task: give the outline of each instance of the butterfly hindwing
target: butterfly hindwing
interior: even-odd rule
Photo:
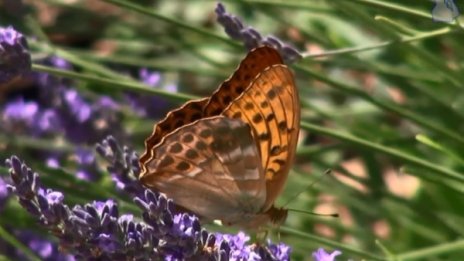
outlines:
[[[154,126],[152,134],[145,140],[145,151],[142,155],[139,160],[142,170],[141,177],[148,171],[145,167],[145,162],[152,158],[157,156],[154,154],[152,148],[156,145],[169,133],[185,125],[201,118],[203,118],[203,108],[209,99],[207,98],[197,100],[189,101],[179,108],[172,111],[168,113],[166,117]]]
[[[182,127],[166,136],[163,143],[154,147],[154,154],[159,156],[146,162],[146,168],[150,170],[142,179],[143,183],[159,191],[167,194],[173,199],[175,203],[203,217],[210,219],[219,219],[233,223],[238,221],[244,213],[256,213],[260,210],[266,199],[266,185],[257,148],[252,137],[250,127],[240,120],[218,116],[199,120]]]

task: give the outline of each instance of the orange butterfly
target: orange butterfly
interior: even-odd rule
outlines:
[[[145,140],[146,149],[140,160],[142,171],[139,179],[146,186],[165,194],[179,206],[207,220],[220,220],[225,224],[246,227],[257,227],[267,222],[282,224],[287,215],[287,210],[275,208],[274,202],[283,189],[295,154],[300,124],[300,108],[298,95],[293,75],[283,61],[279,53],[271,47],[263,46],[250,51],[233,75],[227,80],[209,97],[188,102],[179,108],[168,113],[166,117],[155,126],[152,135]]]

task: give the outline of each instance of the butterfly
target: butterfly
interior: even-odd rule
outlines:
[[[207,220],[221,220],[223,224],[252,228],[268,223],[281,224],[287,216],[287,210],[274,207],[274,202],[284,188],[290,168],[294,158],[300,126],[300,107],[298,94],[292,73],[283,61],[278,51],[271,47],[263,46],[250,51],[230,78],[223,82],[220,86],[210,97],[189,101],[179,108],[169,112],[165,118],[155,125],[152,133],[145,141],[145,151],[139,160],[141,166],[140,181],[145,186],[165,194],[177,205]]]

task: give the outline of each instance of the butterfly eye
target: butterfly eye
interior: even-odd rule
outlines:
[[[227,147],[231,148],[234,147],[235,143],[232,141],[227,141]]]
[[[214,150],[219,150],[219,149],[221,146],[219,141],[213,141],[211,144],[211,148]]]

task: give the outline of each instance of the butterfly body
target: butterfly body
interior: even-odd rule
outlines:
[[[155,126],[153,133],[146,141],[146,150],[139,160],[143,169],[139,179],[146,186],[161,192],[173,199],[174,203],[208,220],[220,220],[225,224],[251,227],[268,222],[282,222],[287,212],[273,206],[274,202],[283,189],[294,156],[298,136],[300,115],[298,96],[291,72],[283,63],[277,51],[270,47],[264,46],[251,51],[236,71],[211,97],[189,102],[180,108],[169,113],[166,118]]]

